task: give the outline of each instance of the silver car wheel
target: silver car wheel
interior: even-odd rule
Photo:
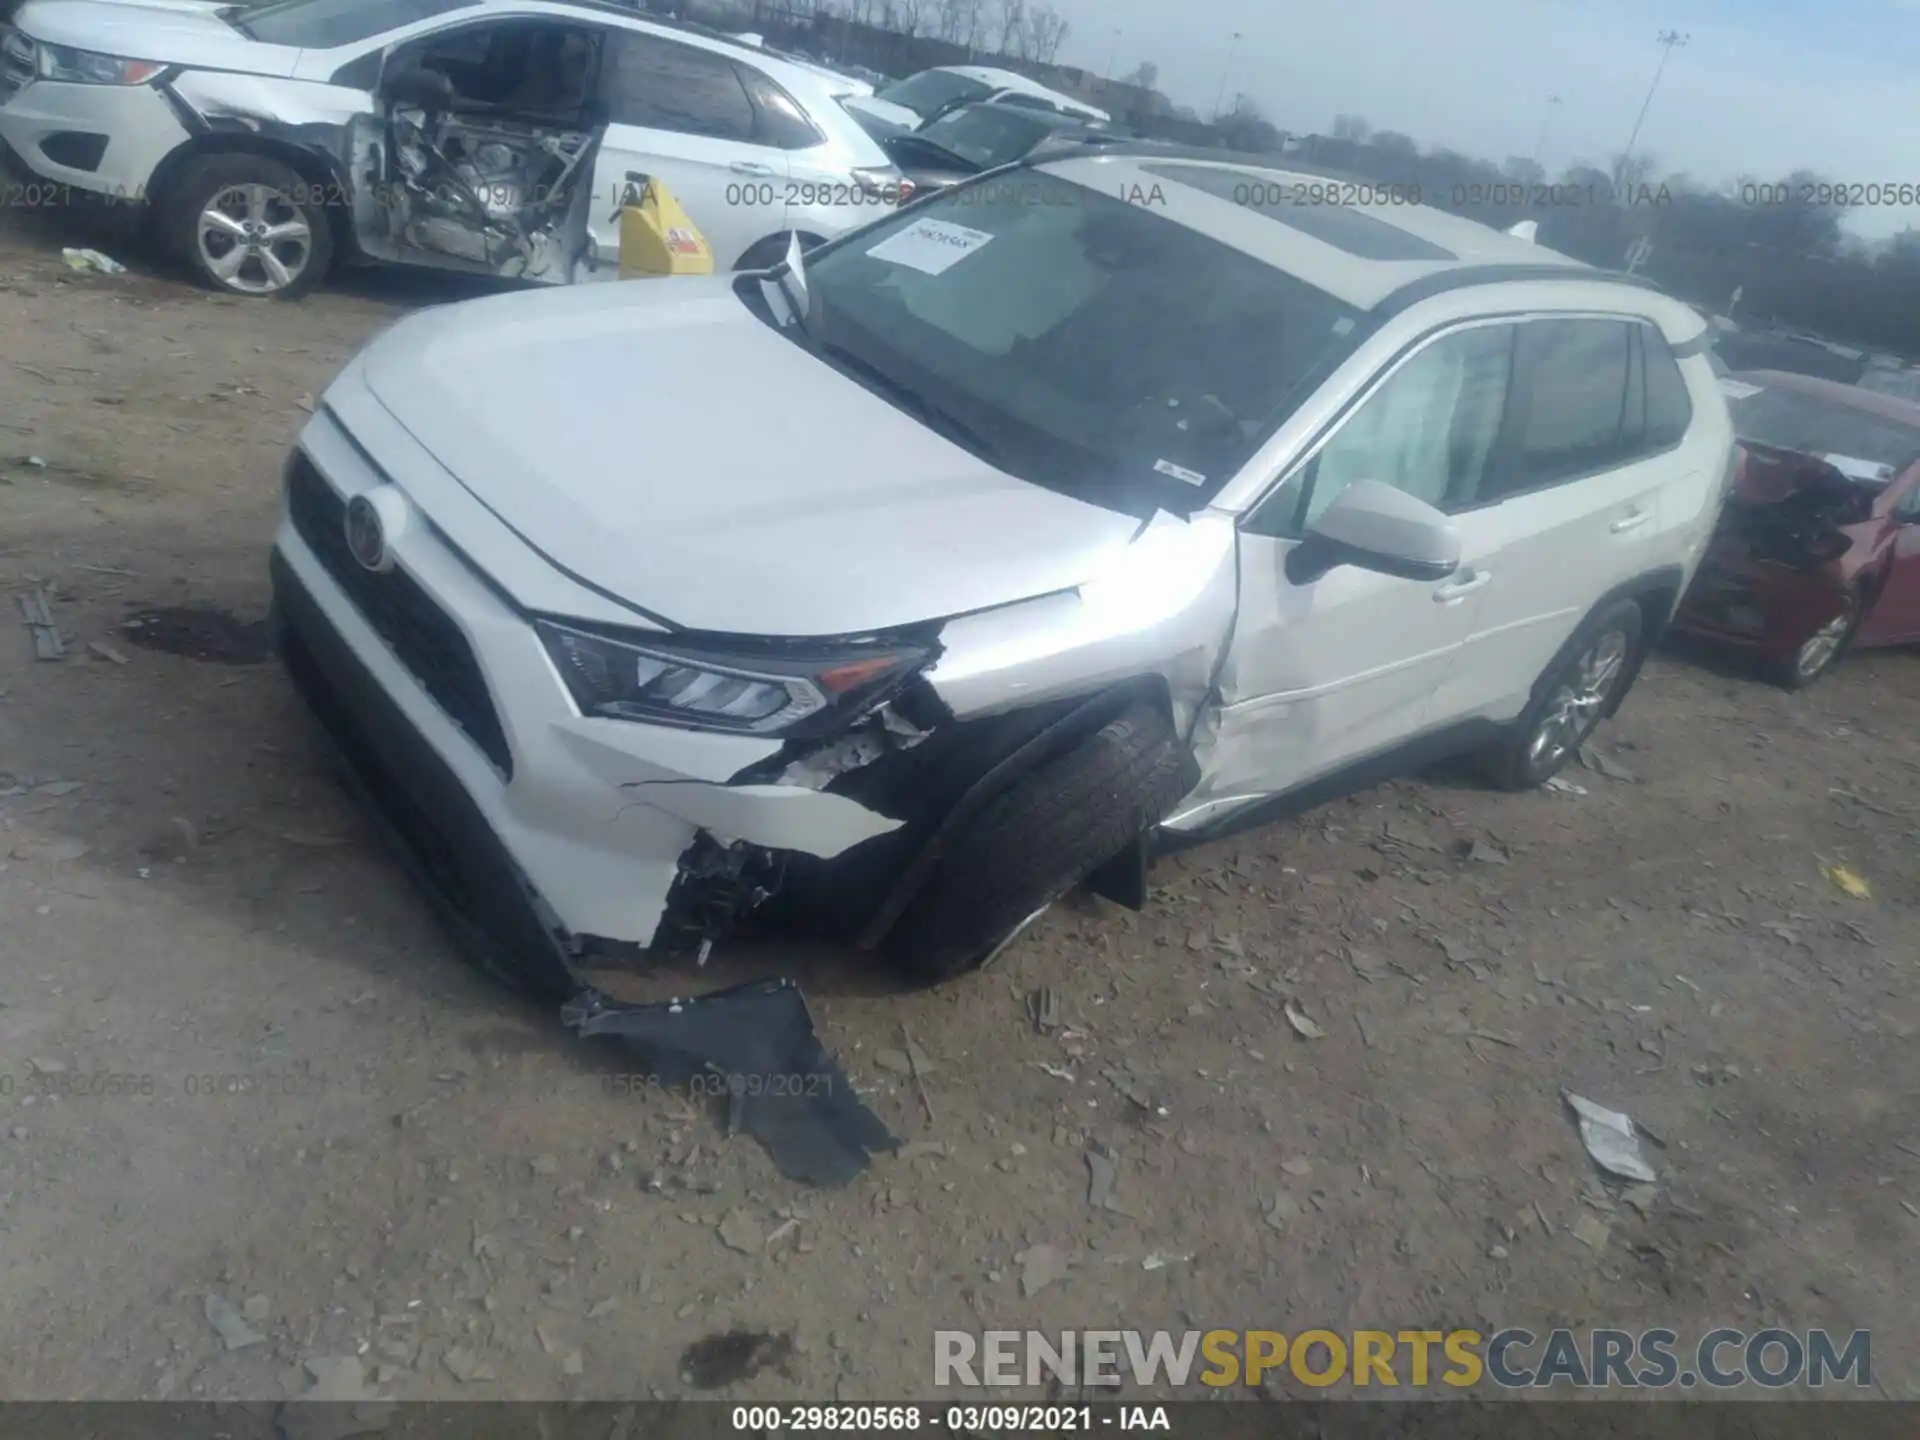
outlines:
[[[1795,656],[1794,664],[1797,675],[1803,679],[1810,679],[1820,673],[1837,655],[1851,628],[1854,616],[1854,606],[1850,601],[1842,612],[1805,642]]]
[[[287,288],[301,278],[312,258],[312,233],[302,210],[287,193],[269,184],[251,183],[228,186],[216,193],[201,212],[196,225],[196,237],[201,260],[210,274],[229,290],[251,295],[271,294]]]
[[[1583,740],[1602,713],[1607,702],[1626,669],[1629,645],[1625,632],[1610,629],[1599,636],[1574,665],[1571,673],[1552,691],[1528,749],[1529,763],[1538,771],[1562,762]]]

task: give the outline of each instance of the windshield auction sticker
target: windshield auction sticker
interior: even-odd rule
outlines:
[[[990,233],[939,220],[921,219],[866,251],[873,258],[904,266],[929,275],[939,275],[995,238]]]

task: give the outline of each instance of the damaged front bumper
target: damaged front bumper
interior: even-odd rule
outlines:
[[[559,953],[561,970],[594,941],[639,947],[692,944],[724,932],[731,886],[743,906],[763,884],[759,874],[786,852],[828,859],[900,825],[841,795],[790,783],[732,784],[733,778],[780,753],[779,739],[678,729],[580,715],[525,616],[474,570],[434,524],[404,524],[391,535],[392,566],[375,572],[357,562],[345,538],[347,501],[383,480],[352,448],[319,446],[330,464],[325,476],[306,451],[297,451],[288,471],[288,500],[273,559],[274,592],[289,667],[308,701],[344,745],[370,795],[456,903],[477,908],[524,944]]]

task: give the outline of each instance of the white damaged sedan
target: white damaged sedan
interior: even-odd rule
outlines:
[[[1419,206],[1288,204],[1299,178],[1147,146],[993,172],[762,273],[493,297],[405,318],[354,356],[328,390],[290,458],[273,566],[278,634],[289,670],[477,959],[504,978],[557,994],[596,952],[702,953],[747,915],[839,933],[934,979],[980,965],[1075,885],[1138,906],[1155,844],[1205,837],[1443,753],[1474,750],[1508,787],[1544,782],[1620,700],[1689,578],[1725,487],[1733,440],[1697,314],[1645,285]]]

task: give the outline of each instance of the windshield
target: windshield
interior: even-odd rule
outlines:
[[[974,181],[807,256],[807,323],[786,333],[1009,474],[1144,518],[1160,508],[1184,515],[1204,505],[1355,341],[1358,313],[1289,274],[1147,209],[1037,171]]]
[[[1920,455],[1920,426],[1910,426],[1814,395],[1777,387],[1740,387],[1734,390],[1753,389],[1744,396],[1730,392],[1729,403],[1739,439],[1824,457],[1853,478],[1877,485],[1893,478]],[[1870,474],[1879,467],[1887,468],[1884,477]]]
[[[983,169],[992,168],[1021,158],[1057,129],[1041,118],[978,106],[963,109],[933,121],[919,135]]]
[[[355,43],[403,26],[477,4],[479,0],[284,0],[280,3],[240,7],[228,17],[237,29],[262,42],[299,48],[324,49]]]
[[[924,118],[947,106],[958,102],[982,99],[992,93],[991,87],[976,80],[947,71],[928,70],[879,90],[875,98],[906,107]]]
[[[1906,400],[1920,402],[1920,371],[1896,370],[1876,367],[1868,369],[1859,382],[1860,388]]]

